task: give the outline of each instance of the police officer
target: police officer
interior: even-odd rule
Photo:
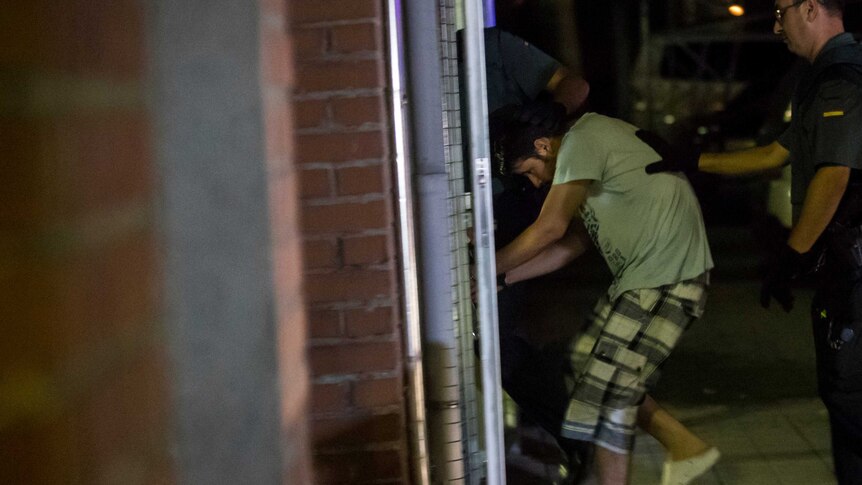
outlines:
[[[791,283],[808,260],[817,260],[818,283],[812,308],[812,319],[816,350],[819,393],[829,413],[835,471],[840,484],[862,484],[862,338],[862,251],[862,124],[862,48],[843,27],[844,0],[776,0],[774,32],[781,36],[790,51],[809,61],[810,65],[800,79],[792,100],[793,118],[789,127],[776,141],[766,146],[734,152],[717,154],[673,151],[656,139],[648,139],[664,159],[647,167],[648,172],[672,170],[699,171],[730,175],[753,173],[791,164],[792,176],[791,200],[794,210],[794,223],[787,241],[771,260],[761,290],[760,301],[766,309],[773,298],[788,312],[793,306]]]

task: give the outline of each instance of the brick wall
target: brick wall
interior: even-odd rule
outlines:
[[[318,483],[347,482],[403,483],[407,481],[404,389],[399,290],[395,245],[393,171],[390,148],[384,32],[385,1],[377,0],[292,0],[290,13],[297,78],[293,97],[296,127],[297,157],[301,186],[305,287],[310,331],[308,347],[312,377],[312,401],[311,416],[315,473]]]
[[[290,92],[295,81],[291,40],[287,30],[287,5],[285,0],[261,0],[261,58],[263,105],[265,116],[266,161],[271,221],[278,338],[279,372],[281,388],[281,404],[282,436],[286,444],[284,452],[284,471],[285,483],[307,484],[312,482],[308,426],[309,379],[305,345],[307,338],[307,324],[302,293],[302,273],[296,269],[302,267],[302,242],[299,230],[299,187],[292,133],[294,129]]]
[[[145,35],[143,6],[138,0],[104,0],[61,2],[42,0],[5,1],[0,19],[0,145],[3,188],[0,192],[0,358],[0,484],[83,483],[153,484],[171,482],[173,474],[168,455],[166,369],[159,319],[159,259],[155,251],[153,161],[145,99]]]

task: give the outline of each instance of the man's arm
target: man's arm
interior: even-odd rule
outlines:
[[[566,109],[566,114],[570,115],[579,109],[587,99],[589,92],[589,85],[587,81],[581,77],[572,73],[564,67],[560,67],[554,73],[546,86],[546,90],[551,93],[554,101],[563,105]]]
[[[505,273],[505,284],[512,284],[547,274],[563,267],[584,253],[589,247],[591,242],[584,226],[580,220],[576,219],[571,222],[568,231],[564,237],[551,245],[535,257]]]
[[[504,273],[530,260],[564,236],[569,225],[586,197],[590,180],[580,180],[561,184],[553,185],[550,190],[536,221],[532,224],[512,242],[497,252],[496,259],[496,269],[498,274]]]
[[[769,145],[731,152],[721,153],[704,153],[700,156],[697,167],[698,171],[726,175],[740,175],[760,172],[782,166],[789,156],[789,152],[777,142],[773,142]]]
[[[817,170],[807,190],[799,219],[792,229],[787,244],[801,254],[809,251],[828,225],[835,213],[848,184],[850,173],[850,168],[845,166],[823,166]]]

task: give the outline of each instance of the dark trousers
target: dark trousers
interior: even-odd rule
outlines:
[[[568,393],[565,381],[565,370],[568,366],[566,349],[546,348],[539,348],[519,335],[518,323],[523,322],[525,317],[521,304],[523,300],[524,285],[515,285],[502,291],[499,295],[499,303],[501,378],[503,387],[527,418],[541,426],[558,439],[562,421],[568,402]]]
[[[827,276],[822,279],[815,294],[812,311],[813,330],[817,362],[818,387],[820,395],[829,413],[835,473],[840,485],[862,485],[862,282],[849,282],[849,278],[842,278],[827,272]],[[854,336],[836,347],[843,330],[846,339],[848,327]]]

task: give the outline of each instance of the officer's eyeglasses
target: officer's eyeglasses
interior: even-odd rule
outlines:
[[[807,0],[798,0],[788,6],[781,8],[776,7],[774,13],[776,21],[779,25],[783,25],[783,18],[785,14],[788,10],[792,8],[797,7]]]

